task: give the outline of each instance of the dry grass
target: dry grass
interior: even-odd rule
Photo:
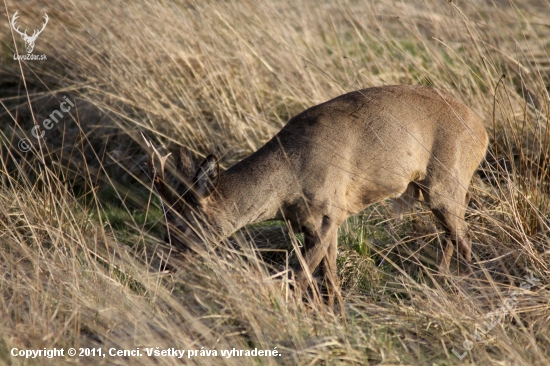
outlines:
[[[192,357],[186,364],[413,364],[546,365],[550,359],[550,294],[548,287],[550,243],[549,90],[550,80],[550,4],[546,1],[387,1],[179,1],[9,1],[6,6],[10,16],[19,9],[22,28],[38,26],[45,11],[51,19],[38,41],[34,54],[47,54],[48,61],[14,62],[15,46],[24,53],[21,37],[12,38],[7,14],[0,24],[0,249],[0,359],[9,364],[28,364],[24,359],[10,356],[10,349],[89,347],[128,349],[152,347],[201,350],[277,348],[282,357]],[[323,304],[295,297],[283,277],[292,249],[290,238],[270,238],[282,228],[256,227],[235,243],[210,244],[190,262],[170,257],[171,271],[160,268],[159,256],[167,254],[162,241],[163,220],[158,201],[143,184],[143,153],[136,132],[143,131],[168,149],[180,144],[190,147],[198,157],[215,151],[226,168],[255,150],[276,133],[292,114],[347,91],[370,86],[394,84],[432,84],[457,96],[484,118],[492,140],[488,160],[474,179],[468,221],[474,240],[475,280],[450,275],[444,280],[435,275],[433,260],[440,235],[427,209],[421,206],[399,222],[382,203],[349,220],[341,230],[339,264],[345,308],[328,310]],[[34,122],[41,123],[58,105],[64,95],[76,101],[76,107],[46,135],[45,144],[39,145],[29,132]],[[79,358],[85,364],[175,364],[181,361],[172,357],[106,358]],[[515,291],[513,308],[484,335],[486,315],[500,307]],[[25,134],[35,144],[31,152],[21,153],[16,146]],[[39,359],[36,364],[58,364],[61,359]],[[452,351],[462,354],[466,345],[474,347],[460,360]],[[538,280],[526,290],[525,275]],[[288,248],[288,252],[273,252],[275,247]]]

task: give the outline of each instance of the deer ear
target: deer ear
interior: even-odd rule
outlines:
[[[190,150],[186,147],[181,147],[179,151],[179,157],[177,163],[177,167],[179,171],[183,176],[187,183],[190,183],[195,174],[195,165]]]
[[[219,165],[216,156],[212,155],[208,155],[205,159],[200,165],[196,173],[194,181],[195,183],[195,191],[197,195],[200,199],[204,199],[209,197],[216,188],[218,184],[219,180]]]
[[[193,184],[195,173],[195,165],[190,150],[186,147],[181,147],[178,155],[177,162],[177,177],[179,181],[176,190],[179,196],[183,196]]]

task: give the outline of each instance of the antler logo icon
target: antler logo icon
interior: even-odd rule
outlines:
[[[16,11],[13,16],[11,22],[12,27],[17,33],[21,35],[25,43],[25,47],[28,54],[32,53],[34,48],[37,37],[42,33],[45,28],[47,24],[49,19],[47,14],[44,15],[45,21],[43,24],[42,29],[38,30],[34,30],[32,36],[27,36],[27,30],[24,32],[19,31],[19,27],[16,27],[16,22],[18,18],[18,11]]]

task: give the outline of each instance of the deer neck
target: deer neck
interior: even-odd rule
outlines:
[[[289,165],[277,158],[277,153],[268,144],[252,155],[233,166],[221,174],[219,183],[210,206],[222,220],[223,235],[227,236],[248,224],[280,218],[280,211],[287,199],[287,189],[291,180]]]

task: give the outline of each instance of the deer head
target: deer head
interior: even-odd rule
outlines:
[[[27,30],[24,32],[19,31],[19,27],[15,24],[18,18],[18,11],[16,11],[13,16],[11,22],[12,27],[17,33],[21,35],[25,43],[25,47],[28,54],[32,53],[34,48],[37,37],[42,33],[45,28],[47,24],[49,19],[47,14],[44,15],[45,21],[42,27],[39,31],[35,30],[31,36],[26,35]]]
[[[163,155],[154,147],[152,143],[144,138],[148,157],[148,170],[155,187],[161,198],[167,223],[167,231],[165,237],[166,242],[181,250],[187,250],[191,244],[202,242],[206,239],[222,233],[217,229],[221,228],[216,224],[216,214],[209,209],[209,204],[218,184],[220,174],[217,159],[214,155],[208,155],[196,170],[190,151],[184,147],[180,149],[175,173],[178,183],[175,190],[171,189],[166,181],[165,171],[170,154]]]

